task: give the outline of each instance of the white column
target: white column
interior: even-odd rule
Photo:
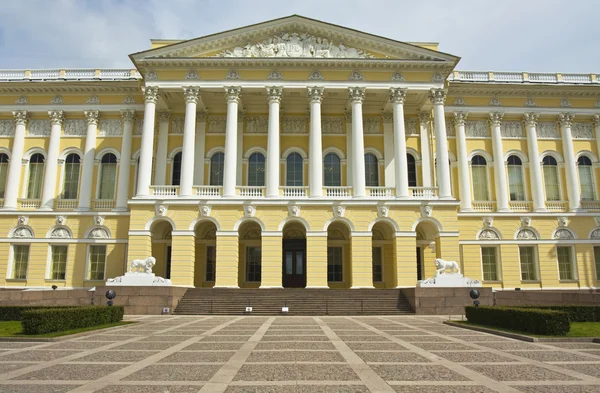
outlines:
[[[465,123],[468,114],[464,112],[455,112],[454,117],[456,137],[459,185],[460,207],[461,211],[472,211],[471,190],[471,186],[466,141]]]
[[[593,122],[595,129],[595,133],[597,148],[598,155],[600,156],[600,114],[595,114],[597,115],[593,115]]]
[[[268,132],[267,157],[266,160],[267,171],[266,176],[266,197],[279,197],[280,170],[280,132],[279,127],[280,123],[279,118],[280,104],[282,97],[283,87],[267,87],[267,92],[269,109]]]
[[[236,168],[238,164],[241,165],[241,162],[238,163],[237,149],[238,117],[238,106],[241,94],[241,87],[237,86],[225,87],[227,103],[226,135],[225,144],[224,161],[223,194],[224,197],[234,197],[236,194]]]
[[[365,96],[365,89],[358,87],[349,87],[349,97],[352,107],[352,142],[353,148],[352,152],[353,174],[353,196],[356,198],[363,198],[366,196],[365,179],[364,143],[363,128],[362,103]]]
[[[195,149],[194,176],[194,185],[204,185],[204,171],[205,149],[205,139],[206,117],[206,111],[198,111],[196,117],[197,121],[196,128]]]
[[[166,185],[167,156],[168,154],[168,140],[169,124],[171,115],[171,111],[159,111],[158,113],[159,121],[157,146],[156,151],[155,166],[154,183],[157,185]]]
[[[56,183],[61,132],[63,122],[64,118],[63,111],[49,111],[48,113],[50,117],[51,127],[50,137],[43,184],[41,205],[40,210],[52,210],[54,206],[54,202],[56,195]]]
[[[569,113],[563,113],[558,115],[558,120],[561,126],[561,131],[566,174],[568,196],[569,200],[569,209],[573,211],[580,209],[580,192],[578,174],[572,139],[572,134],[571,129],[574,117],[574,115]]]
[[[77,210],[85,211],[90,209],[91,205],[94,166],[96,147],[97,128],[99,113],[98,111],[86,111],[84,112],[87,123],[87,128],[85,146],[83,154],[83,164],[81,176],[80,196]]]
[[[137,190],[136,197],[148,197],[150,194],[150,188],[152,169],[152,159],[154,152],[153,146],[154,142],[155,115],[156,103],[158,95],[158,87],[146,87],[144,91],[145,104],[142,136],[141,145],[141,150],[137,184]]]
[[[237,156],[236,177],[236,183],[239,187],[244,185],[243,178],[244,144],[243,133],[244,135],[244,126],[245,110],[239,110],[237,120]]]
[[[502,144],[501,125],[504,114],[499,112],[489,113],[489,119],[491,126],[494,174],[496,194],[497,211],[510,211],[508,200],[508,192],[506,171]]]
[[[186,103],[185,121],[184,125],[183,144],[181,172],[181,177],[179,197],[188,197],[192,196],[194,173],[194,159],[196,123],[196,108],[200,93],[198,87],[184,87],[184,95]]]
[[[403,106],[406,95],[406,89],[394,88],[390,88],[390,100],[393,106],[394,138],[395,166],[396,197],[404,199],[409,197],[407,160],[406,143],[404,115],[404,110]]]
[[[24,146],[24,141],[26,126],[28,119],[26,111],[14,111],[13,113],[15,124],[15,132],[13,140],[11,155],[9,162],[9,169],[6,183],[3,210],[15,210],[17,207],[17,201],[21,175],[22,162]]]
[[[433,105],[434,119],[434,129],[436,141],[436,168],[439,190],[439,199],[452,199],[450,177],[450,168],[448,158],[448,148],[444,109],[444,104],[446,96],[446,92],[442,89],[432,89],[430,93],[430,99]]]
[[[539,212],[547,211],[545,204],[542,169],[537,141],[537,132],[536,128],[539,115],[535,113],[524,113],[524,120],[526,127],[528,151],[530,171],[533,206],[534,211]]]
[[[419,115],[419,124],[420,130],[419,132],[421,155],[422,183],[422,187],[432,187],[432,171],[430,145],[430,113],[421,112]]]
[[[127,203],[129,198],[131,162],[132,140],[133,129],[135,117],[135,110],[122,110],[121,112],[123,125],[123,131],[119,169],[117,189],[117,197],[115,210],[122,211],[127,210]]]
[[[310,120],[309,143],[309,197],[321,197],[323,189],[323,164],[322,141],[321,105],[324,93],[324,88],[320,87],[309,87],[308,92],[310,107]]]
[[[344,115],[346,120],[346,157],[350,157],[352,153],[352,111],[345,111]],[[347,159],[346,162],[346,186],[353,186],[353,163]]]
[[[395,163],[394,142],[393,113],[389,112],[383,112],[382,115],[384,135],[384,183],[386,187],[396,187],[395,176]]]

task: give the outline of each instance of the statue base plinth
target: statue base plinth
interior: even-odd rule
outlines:
[[[171,280],[167,279],[157,276],[153,273],[127,272],[124,276],[120,276],[112,279],[108,279],[105,286],[172,286]]]
[[[456,273],[454,274],[440,274],[435,277],[426,279],[427,280],[421,280],[417,282],[417,287],[482,287],[482,283],[478,280],[474,280],[464,276],[463,274]]]

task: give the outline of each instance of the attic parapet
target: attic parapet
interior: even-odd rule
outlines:
[[[110,80],[137,80],[142,78],[138,71],[134,69],[40,69],[34,70],[22,69],[20,70],[0,70],[0,82],[23,81],[41,81],[54,80],[77,81],[95,81],[99,80],[103,81]]]
[[[459,82],[492,83],[526,83],[559,84],[600,84],[600,79],[597,74],[552,73],[505,72],[478,71],[455,71],[448,77],[448,81]]]

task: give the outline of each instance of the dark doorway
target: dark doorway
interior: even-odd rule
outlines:
[[[416,256],[417,276],[417,280],[422,280],[422,268],[421,253],[421,249],[422,248],[418,247],[416,249]]]
[[[284,288],[302,288],[306,287],[306,239],[283,239],[282,284]]]
[[[166,257],[165,262],[166,260],[166,266],[165,279],[170,279],[171,277],[171,251],[172,247],[171,246],[167,246],[166,249]]]

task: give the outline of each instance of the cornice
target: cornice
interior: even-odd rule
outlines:
[[[53,82],[46,85],[34,84],[36,85],[8,85],[0,84],[0,94],[49,94],[62,93],[85,94],[94,93],[117,94],[140,94],[140,89],[136,81],[134,86],[94,86],[92,81],[89,85],[81,86],[77,86],[69,85],[68,82]]]
[[[561,98],[568,97],[588,97],[597,98],[600,94],[600,86],[591,85],[577,86],[553,85],[529,84],[492,84],[488,83],[484,84],[478,84],[459,82],[449,82],[448,94],[454,96],[454,95],[467,96],[493,96],[497,95],[506,96],[527,98],[532,97],[557,97]]]

